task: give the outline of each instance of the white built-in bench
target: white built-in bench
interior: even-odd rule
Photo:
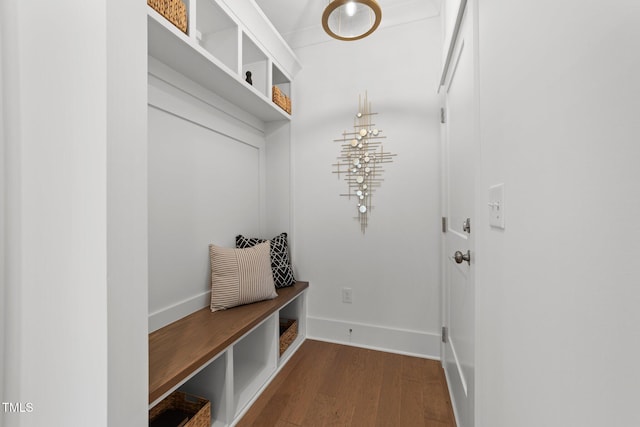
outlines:
[[[304,340],[306,333],[306,313],[305,292],[308,287],[308,282],[298,282],[292,286],[277,290],[278,298],[221,311],[211,312],[209,308],[204,308],[149,334],[149,402],[152,407],[173,391],[179,389],[209,399],[212,407],[212,426],[223,426],[232,424],[239,419],[252,402]],[[279,317],[298,319],[298,336],[283,355],[279,354]]]

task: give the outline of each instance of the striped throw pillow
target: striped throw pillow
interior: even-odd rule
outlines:
[[[211,301],[211,311],[216,311],[241,305],[277,297],[275,290],[270,261],[270,242],[266,242],[246,249],[236,249],[224,248],[213,245],[209,245],[211,264],[211,284],[212,288]]]

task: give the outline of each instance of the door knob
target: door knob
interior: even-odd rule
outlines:
[[[460,264],[464,261],[465,261],[470,265],[471,256],[470,251],[469,249],[466,253],[462,253],[461,251],[456,251],[454,255],[454,259],[456,263]]]

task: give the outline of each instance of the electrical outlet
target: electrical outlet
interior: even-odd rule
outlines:
[[[343,303],[352,303],[352,289],[350,288],[343,288],[342,291],[342,299]]]

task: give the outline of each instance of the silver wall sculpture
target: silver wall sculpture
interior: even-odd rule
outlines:
[[[359,95],[358,110],[354,118],[353,131],[344,131],[341,138],[333,141],[341,143],[341,151],[337,159],[337,163],[333,164],[334,169],[333,173],[338,174],[338,179],[342,178],[347,182],[348,192],[340,195],[356,201],[356,218],[359,222],[363,235],[368,225],[368,217],[373,207],[372,202],[373,193],[383,182],[383,164],[392,162],[396,155],[383,150],[383,140],[387,138],[372,120],[378,113],[373,112],[366,92],[364,98]]]

